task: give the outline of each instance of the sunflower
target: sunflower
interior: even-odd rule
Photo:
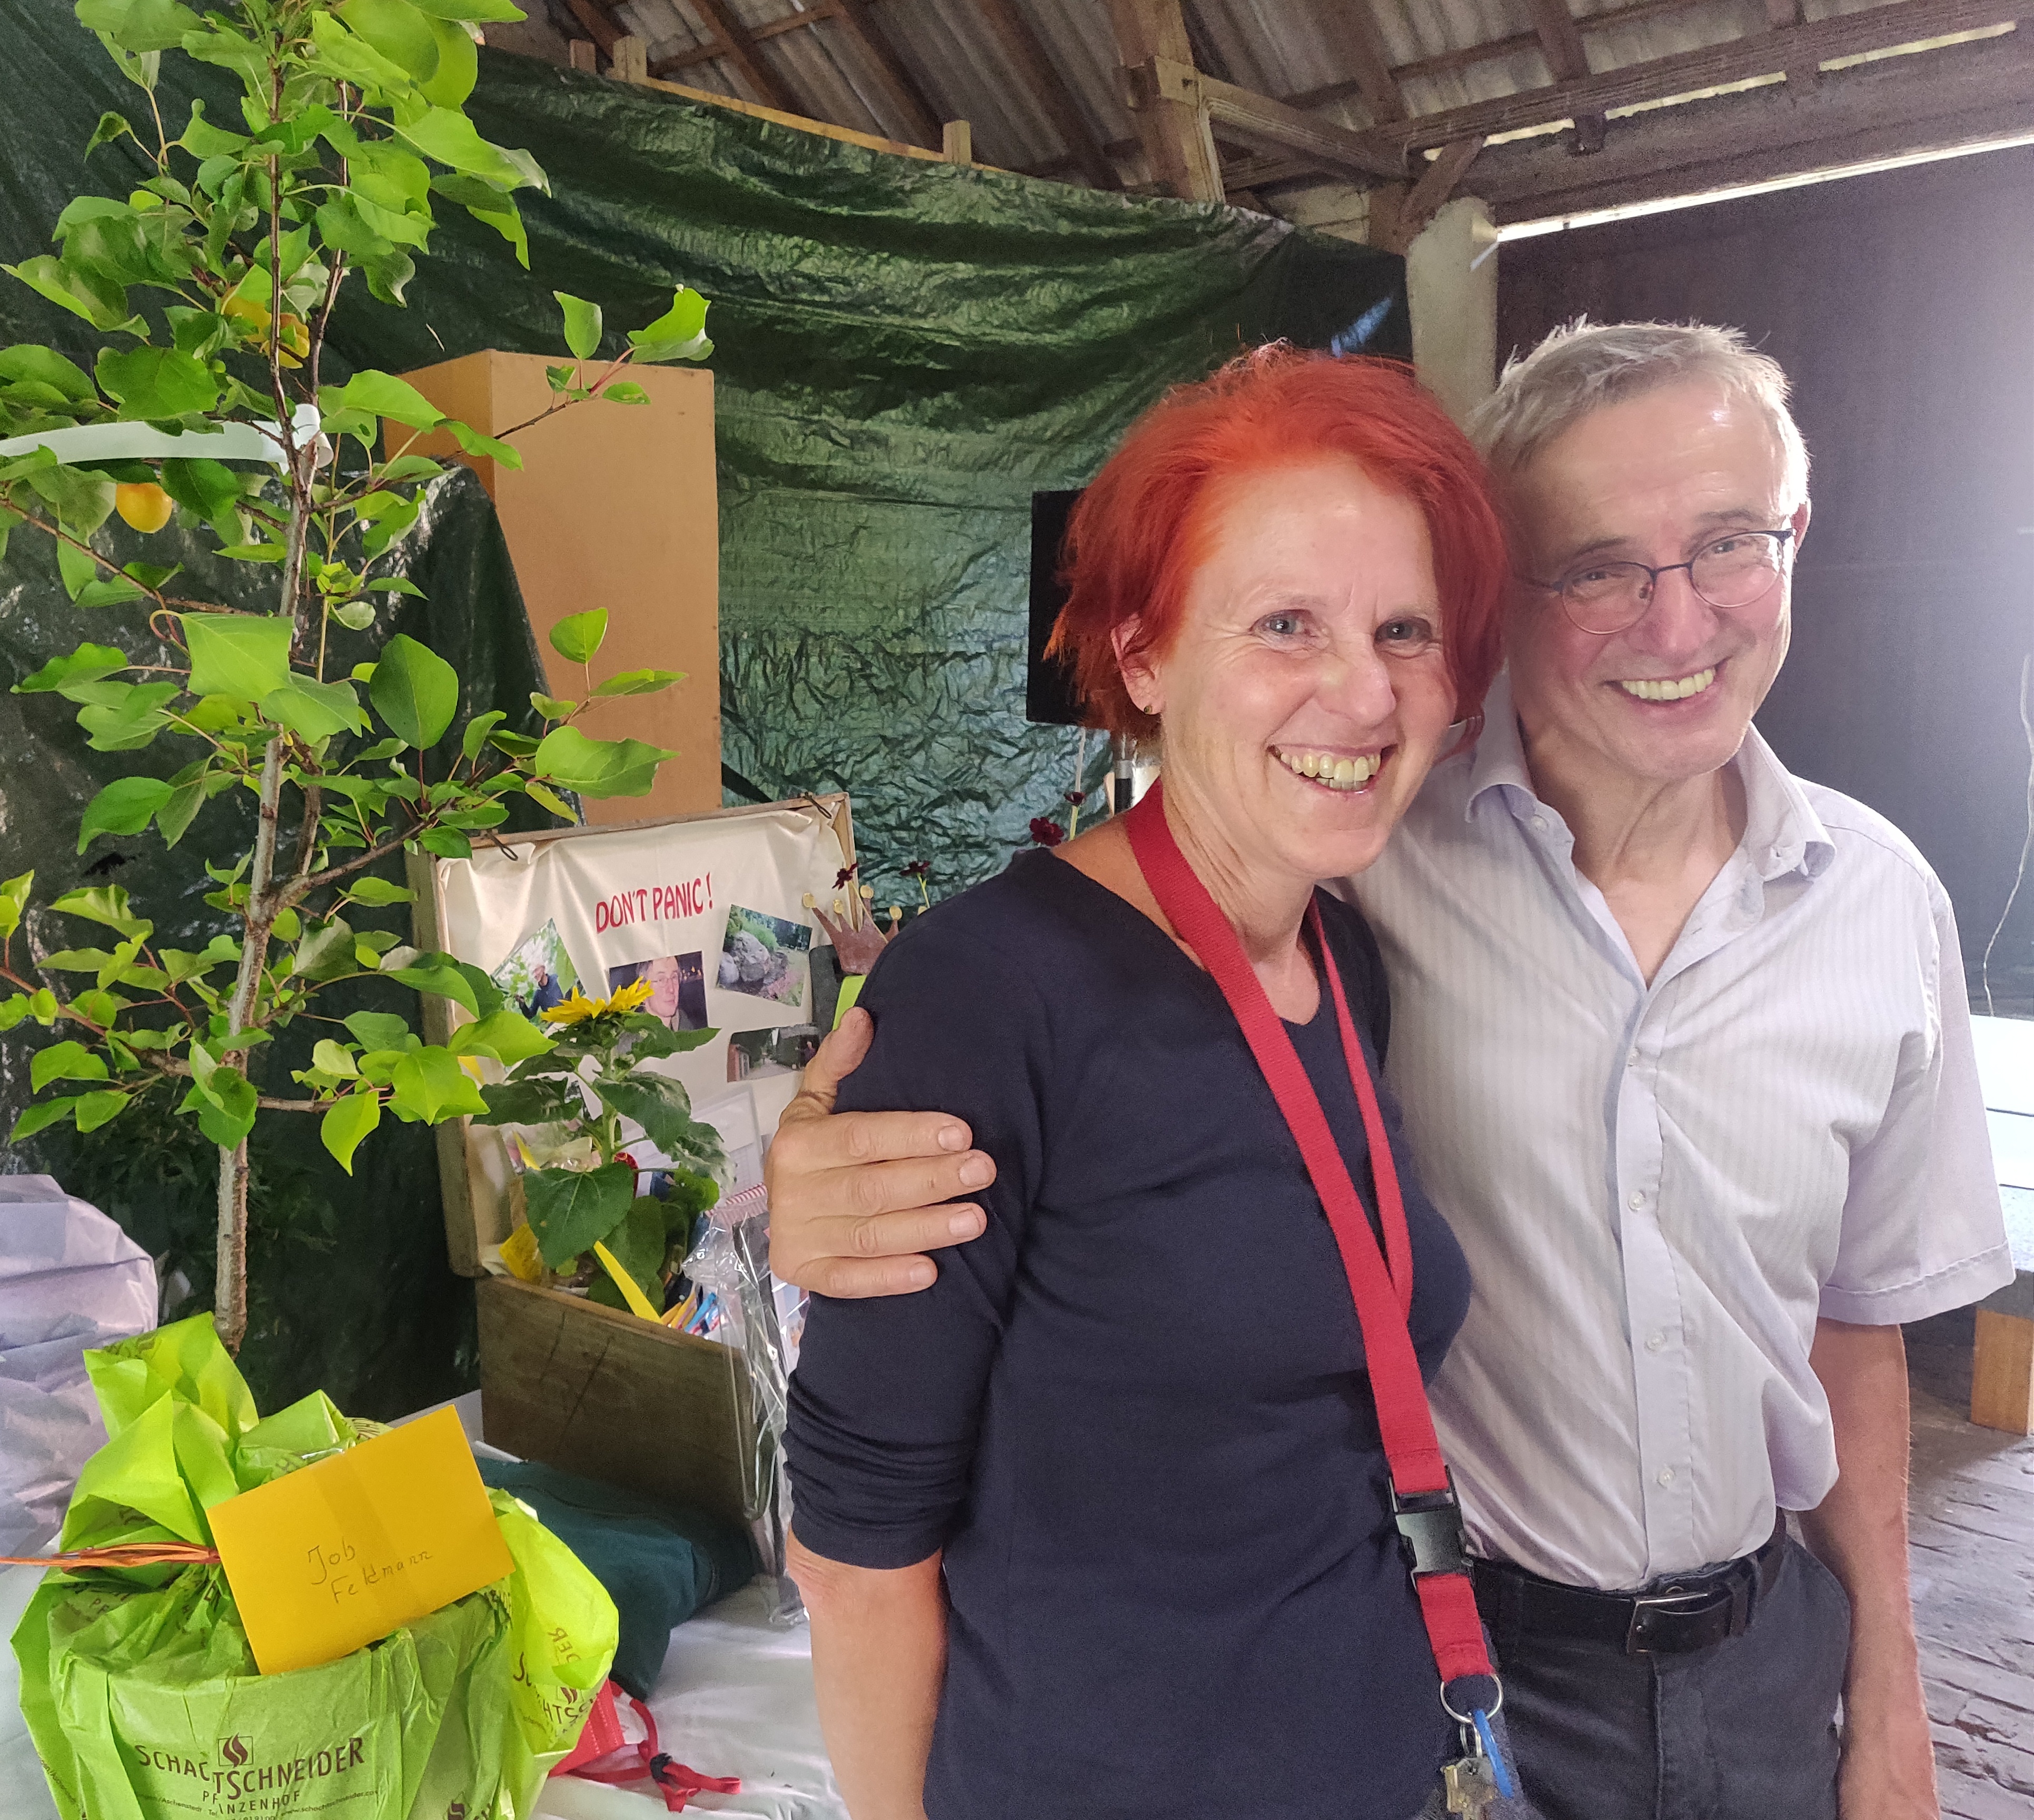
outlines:
[[[621,988],[604,1000],[587,999],[575,985],[569,996],[560,1004],[546,1008],[539,1014],[544,1020],[555,1025],[572,1025],[600,1018],[621,1015],[635,1010],[651,996],[653,988],[650,981],[644,978]]]

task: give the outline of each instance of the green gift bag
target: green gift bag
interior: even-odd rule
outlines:
[[[510,1576],[344,1658],[280,1676],[259,1674],[221,1568],[207,1566],[50,1574],[14,1631],[24,1714],[64,1820],[253,1820],[301,1813],[325,1820],[527,1820],[544,1777],[573,1744],[615,1651],[617,1616],[610,1597],[576,1557],[511,1495],[490,1493],[515,1567]],[[348,1420],[320,1393],[260,1420],[244,1382],[204,1315],[85,1356],[110,1438],[81,1474],[59,1542],[63,1549],[171,1540],[210,1544],[209,1507],[380,1432]]]

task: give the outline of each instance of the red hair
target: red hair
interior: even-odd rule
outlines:
[[[1500,606],[1508,562],[1504,535],[1481,463],[1468,440],[1403,364],[1372,357],[1308,353],[1277,343],[1235,358],[1205,381],[1173,388],[1138,420],[1076,504],[1069,522],[1064,573],[1070,593],[1056,623],[1048,653],[1068,660],[1086,708],[1113,733],[1153,737],[1158,723],[1130,700],[1113,644],[1118,627],[1135,622],[1135,650],[1159,655],[1176,636],[1191,578],[1205,554],[1203,497],[1212,482],[1338,455],[1354,459],[1378,485],[1417,505],[1427,523],[1442,611],[1444,656],[1460,719],[1474,719],[1500,662]]]

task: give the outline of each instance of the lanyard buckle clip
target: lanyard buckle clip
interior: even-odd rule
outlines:
[[[1405,1494],[1392,1487],[1392,1505],[1402,1551],[1415,1580],[1432,1574],[1467,1574],[1469,1570],[1466,1533],[1450,1470],[1443,1489]]]

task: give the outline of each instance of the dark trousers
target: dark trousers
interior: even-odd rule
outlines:
[[[1836,1820],[1837,1716],[1849,1641],[1849,1602],[1833,1574],[1797,1543],[1789,1542],[1780,1574],[1742,1635],[1684,1655],[1627,1655],[1616,1646],[1525,1634],[1494,1636],[1510,1728],[1526,1790],[1541,1820]]]

